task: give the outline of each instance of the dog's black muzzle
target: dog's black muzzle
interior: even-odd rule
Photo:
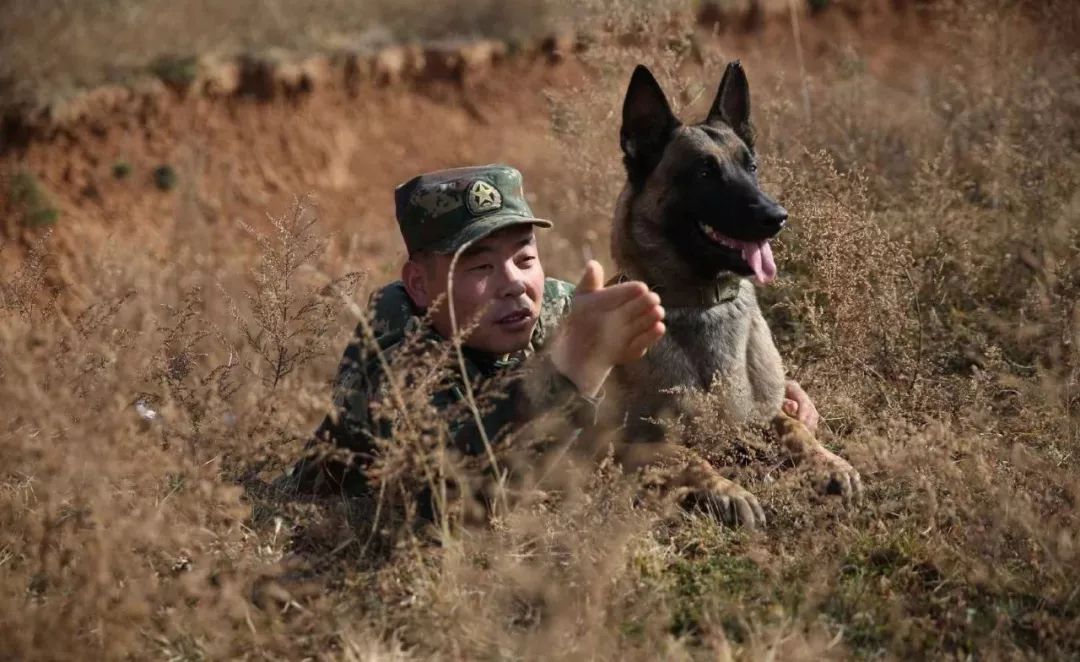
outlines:
[[[766,237],[776,236],[785,225],[788,217],[788,211],[771,198],[763,195],[759,199],[749,206],[751,225]]]

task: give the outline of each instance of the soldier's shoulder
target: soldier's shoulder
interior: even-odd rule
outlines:
[[[546,278],[545,282],[540,316],[533,333],[532,344],[534,349],[542,348],[550,338],[553,331],[557,326],[560,320],[569,314],[575,287],[572,283],[553,278]]]
[[[398,280],[388,284],[372,294],[369,301],[373,330],[376,336],[392,335],[405,330],[411,318],[417,315],[417,311],[402,281]]]
[[[338,372],[338,381],[362,375],[369,379],[376,377],[383,363],[391,359],[404,346],[409,335],[414,332],[419,318],[411,317],[402,322],[392,321],[393,325],[377,325],[375,319],[371,323],[371,327],[365,329],[365,323],[358,324],[340,362]]]
[[[554,278],[545,278],[544,293],[543,299],[545,306],[554,306],[568,309],[573,297],[575,290],[575,286],[569,282]]]

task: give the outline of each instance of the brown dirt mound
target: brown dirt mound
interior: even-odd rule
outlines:
[[[498,74],[473,82],[435,80],[401,87],[369,82],[351,88],[342,81],[329,81],[314,93],[255,101],[239,97],[221,99],[164,94],[131,114],[111,114],[107,119],[60,131],[49,141],[34,141],[5,158],[4,170],[30,172],[50,194],[59,213],[56,251],[63,252],[75,226],[92,226],[107,233],[132,233],[145,237],[150,250],[169,251],[171,238],[158,234],[164,219],[193,216],[212,223],[231,223],[285,207],[296,195],[313,194],[330,229],[366,231],[360,240],[370,247],[370,254],[392,258],[397,250],[391,193],[394,185],[418,171],[464,163],[509,161],[531,175],[550,154],[545,141],[547,112],[542,90],[581,75],[574,62],[552,67],[546,58],[528,58],[502,65]],[[175,175],[171,183],[158,168],[171,168]]]

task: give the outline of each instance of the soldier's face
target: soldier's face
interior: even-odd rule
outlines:
[[[453,302],[457,328],[462,329],[475,325],[464,343],[471,348],[495,354],[511,353],[527,347],[540,312],[545,277],[538,255],[532,226],[508,227],[473,244],[462,254],[454,268]],[[452,255],[432,255],[425,270],[428,283],[429,303],[441,297],[446,301]],[[433,324],[440,334],[448,338],[453,334],[449,307],[443,303],[433,314]]]

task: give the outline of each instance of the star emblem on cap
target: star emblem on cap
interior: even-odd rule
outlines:
[[[469,211],[474,215],[479,215],[500,209],[502,205],[502,198],[500,192],[493,186],[487,182],[482,180],[476,180],[469,186],[466,196],[466,201]]]

